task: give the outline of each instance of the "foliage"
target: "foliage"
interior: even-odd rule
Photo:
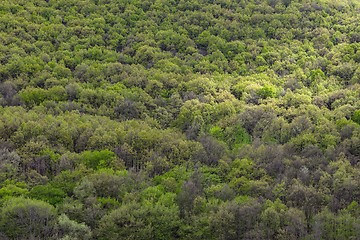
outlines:
[[[358,1],[314,0],[173,1],[67,0],[50,1],[30,0],[2,0],[0,6],[0,239],[287,239],[359,239],[360,167],[360,50],[359,17],[360,5]]]

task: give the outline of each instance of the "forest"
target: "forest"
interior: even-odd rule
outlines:
[[[233,240],[238,239],[261,240],[360,240],[360,0],[44,0],[0,0],[0,240],[144,240],[148,239],[161,240]]]

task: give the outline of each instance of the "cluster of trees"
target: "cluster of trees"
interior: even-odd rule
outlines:
[[[121,239],[360,239],[360,27],[360,5],[357,1],[315,0],[241,0],[235,1],[141,0],[2,0],[0,9],[0,239],[60,239],[64,240]]]

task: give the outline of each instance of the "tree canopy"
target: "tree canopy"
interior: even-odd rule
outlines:
[[[0,6],[0,239],[60,239],[64,240],[129,239],[360,239],[360,14],[360,3],[356,0],[341,1],[333,0],[217,0],[213,1],[197,0],[2,0]]]

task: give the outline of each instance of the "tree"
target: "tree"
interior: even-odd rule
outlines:
[[[80,158],[81,160],[87,167],[95,169],[106,168],[111,166],[113,161],[115,161],[116,155],[115,157],[115,153],[109,150],[103,150],[101,151],[85,151],[81,154]]]
[[[31,189],[30,193],[29,191],[29,196],[34,199],[38,199],[49,203],[53,205],[56,205],[63,201],[63,200],[66,195],[62,190],[54,187],[50,185],[42,185],[44,186],[38,185]]]
[[[296,180],[294,180],[291,186],[288,191],[288,195],[286,198],[289,204],[290,204],[294,207],[301,209],[304,212],[307,225],[307,232],[310,228],[311,221],[315,214],[317,214],[326,203],[326,199],[323,193],[317,191],[314,187],[306,187]]]
[[[60,237],[61,235],[61,240],[71,240],[69,239],[78,240],[87,240],[91,239],[92,233],[89,227],[87,226],[83,223],[77,223],[76,221],[69,219],[67,215],[63,214],[61,214],[58,218],[58,233]]]
[[[225,240],[246,238],[246,235],[254,229],[257,225],[261,208],[260,204],[255,200],[250,198],[244,197],[243,199],[239,198],[226,202],[219,206],[216,212],[210,213],[209,221],[211,234],[215,239],[223,239]]]
[[[226,146],[222,142],[218,142],[217,140],[210,136],[201,136],[199,140],[202,145],[204,150],[204,154],[200,154],[198,157],[200,161],[201,162],[208,165],[216,165],[220,159],[224,156],[226,150]]]
[[[106,215],[101,219],[99,227],[97,230],[97,239],[146,239],[150,238],[157,239],[175,239],[177,235],[176,232],[179,225],[179,220],[178,209],[176,205],[174,205],[174,196],[171,194],[162,196],[157,200],[146,200],[141,204],[133,202],[126,204],[124,204],[119,208]]]
[[[24,102],[26,106],[31,108],[32,107],[41,103],[47,98],[47,93],[44,89],[38,88],[34,88],[30,87],[32,88],[27,88],[19,93],[20,99]]]
[[[20,167],[21,159],[19,155],[15,152],[10,151],[6,148],[2,148],[4,149],[0,149],[0,160],[1,158],[0,167],[0,182],[2,182],[8,179],[12,179],[16,177],[17,177],[20,172]]]
[[[194,209],[194,205],[196,198],[202,195],[203,193],[203,188],[201,182],[201,174],[199,170],[195,170],[195,171],[189,180],[183,183],[183,185],[177,197],[177,201],[179,206],[180,211],[180,215],[181,217],[185,217],[189,216],[193,213]]]
[[[22,198],[9,198],[4,204],[2,208],[0,222],[0,227],[3,232],[10,238],[15,239],[25,239],[29,238],[40,239],[51,239],[54,234],[56,221],[55,209],[49,204],[39,200],[28,199]]]
[[[355,110],[357,111],[354,111],[352,118],[353,121],[359,124],[360,124],[360,110]]]

